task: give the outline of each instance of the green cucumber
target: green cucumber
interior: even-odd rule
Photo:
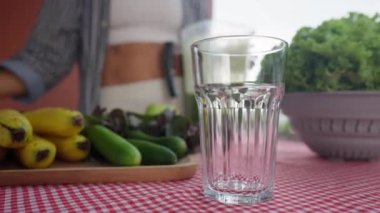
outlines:
[[[92,143],[94,147],[106,160],[115,165],[120,166],[136,166],[141,164],[141,160],[142,158],[139,150],[125,139],[104,126],[100,125],[92,125],[87,128],[87,136]]]
[[[127,138],[141,139],[139,140],[149,141],[166,147],[170,149],[176,154],[178,159],[179,159],[185,155],[188,149],[185,140],[180,137],[176,136],[157,137],[149,135],[139,130],[132,130],[134,131],[129,131],[127,135],[129,137]]]
[[[142,165],[168,165],[177,163],[177,157],[175,153],[171,150],[168,148],[151,142],[138,139],[128,138],[127,139],[128,143],[129,142],[133,145],[140,151],[142,158]]]

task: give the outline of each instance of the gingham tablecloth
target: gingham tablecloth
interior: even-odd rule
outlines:
[[[202,194],[200,170],[192,179],[182,181],[155,183],[126,183],[110,184],[28,186],[0,187],[0,212],[380,212],[380,161],[374,162],[346,162],[322,160],[315,156],[304,144],[280,140],[278,147],[276,185],[274,193],[274,199],[268,202],[251,206],[225,205],[204,197]]]

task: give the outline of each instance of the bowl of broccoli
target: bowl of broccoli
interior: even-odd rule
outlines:
[[[337,158],[351,160],[368,160],[380,158],[380,26],[380,15],[369,16],[358,13],[349,13],[349,15],[338,19],[333,19],[325,21],[315,28],[303,27],[295,35],[289,47],[285,77],[286,92],[282,105],[282,111],[289,119],[293,128],[300,138],[315,152],[320,156],[330,158]]]

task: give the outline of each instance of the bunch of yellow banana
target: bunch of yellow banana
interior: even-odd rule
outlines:
[[[33,134],[32,126],[31,125],[27,118],[17,111],[10,109],[4,109],[0,111],[0,146],[4,148],[19,148],[24,147]]]
[[[54,107],[48,107],[35,110],[24,113],[24,114],[31,124],[34,132],[55,145],[57,149],[57,157],[66,161],[80,161],[84,159],[88,156],[90,149],[90,142],[83,136],[79,134],[83,129],[85,125],[84,117],[79,111],[75,111],[64,108]]]
[[[28,168],[41,168],[49,166],[53,160],[55,156],[55,145],[46,145],[46,143],[51,144],[47,142],[42,142],[34,137],[32,127],[30,123],[26,117],[18,111],[10,109],[4,109],[0,111],[0,161],[6,160],[7,151],[10,149],[16,150],[15,151],[21,164]]]
[[[0,162],[5,160],[9,149],[15,149],[25,147],[31,139],[33,134],[32,127],[29,121],[19,112],[15,110],[9,109],[2,109],[0,112]]]
[[[52,107],[38,109],[26,112],[22,114],[15,110],[6,109],[0,111],[0,161],[5,158],[8,149],[14,149],[18,160],[27,168],[45,168],[50,166],[54,160],[56,156],[62,160],[73,161],[78,161],[82,160],[88,156],[90,149],[90,144],[88,140],[79,134],[84,129],[84,120],[83,116],[80,112],[71,110],[64,108]]]

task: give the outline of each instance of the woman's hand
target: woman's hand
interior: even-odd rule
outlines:
[[[0,68],[0,99],[10,98],[12,97],[21,96],[25,94],[26,93],[26,89],[24,84],[18,77],[4,69]]]

